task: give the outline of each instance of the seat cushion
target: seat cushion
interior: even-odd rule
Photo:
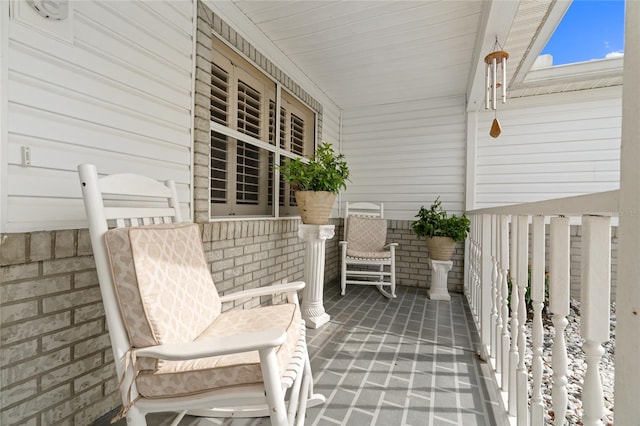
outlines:
[[[133,348],[163,344],[193,341],[214,321],[221,311],[221,303],[204,256],[198,225],[187,223],[177,223],[113,229],[104,235],[112,270],[112,275],[120,309]],[[140,369],[156,369],[162,362],[149,363],[141,359]]]
[[[347,250],[347,255],[352,257],[367,258],[390,258],[390,253],[384,250],[384,246],[386,242],[387,228],[387,223],[386,219],[360,216],[348,216],[347,231],[346,239],[348,243]]]
[[[165,361],[159,369],[153,372],[144,371],[139,374],[136,382],[139,393],[148,398],[159,398],[169,396],[197,394],[211,390],[232,386],[263,383],[258,351],[249,352],[185,361]],[[279,305],[243,310],[233,310],[222,313],[216,319],[196,340],[198,341],[241,333],[247,333],[276,328],[287,330],[287,339],[277,350],[277,357],[280,371],[285,372],[300,335],[302,322],[298,305],[288,303]]]

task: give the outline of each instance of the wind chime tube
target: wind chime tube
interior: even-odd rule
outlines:
[[[496,83],[497,79],[497,64],[496,59],[497,58],[493,57],[492,62],[492,95],[492,107],[495,111],[497,107],[496,103],[497,91]]]
[[[504,57],[501,62],[502,64],[502,103],[505,104],[506,102],[506,91],[507,71],[507,59],[508,58]]]
[[[488,63],[485,64],[486,84],[486,96],[485,109],[489,109],[490,107],[490,92],[491,88],[490,77],[490,67]]]

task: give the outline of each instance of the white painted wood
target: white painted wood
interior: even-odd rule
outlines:
[[[345,111],[343,115],[343,138],[342,149],[349,163],[351,172],[350,183],[343,197],[344,202],[370,201],[385,202],[386,218],[412,220],[421,205],[430,205],[439,195],[445,209],[451,212],[461,212],[464,208],[465,156],[465,137],[464,98],[455,97],[373,107]]]
[[[9,2],[0,2],[0,231],[4,231],[4,225],[7,220],[8,210],[5,196],[6,191],[8,171],[6,166],[7,162],[7,149],[8,129],[8,110],[7,106],[8,92],[8,85],[3,83],[8,81],[8,62],[9,40],[8,34],[9,10]]]
[[[480,214],[488,213],[519,214],[527,214],[554,215],[581,215],[586,213],[594,215],[610,216],[614,216],[618,215],[618,208],[619,190],[603,192],[571,197],[552,199],[541,201],[490,208],[480,209],[475,210],[469,213]]]
[[[478,301],[480,330],[480,340],[482,344],[482,355],[488,362],[491,351],[492,341],[492,326],[491,317],[493,274],[494,266],[492,258],[492,242],[493,238],[492,225],[493,220],[491,215],[481,215],[481,220],[482,226],[480,244],[481,256],[480,260],[481,264],[480,270],[482,275],[479,282],[479,293],[480,297]]]
[[[506,23],[512,23],[517,14],[520,3],[514,2],[490,1],[492,2],[483,2],[484,9],[483,13],[485,18],[477,38],[474,62],[475,70],[470,76],[468,87],[468,111],[477,111],[483,107],[485,102],[487,87],[483,77],[485,73],[485,67],[484,56],[492,51],[497,39],[502,45],[506,44],[507,37],[512,26]]]
[[[493,362],[496,363],[497,351],[498,347],[497,340],[498,304],[498,293],[499,271],[497,255],[498,249],[497,241],[498,241],[498,215],[486,215],[490,217],[491,225],[490,231],[491,233],[491,256],[492,268],[491,273],[490,324],[490,354]]]
[[[1,86],[7,88],[2,108],[8,120],[7,136],[2,138],[2,182],[1,204],[5,210],[1,225],[3,232],[43,230],[86,226],[76,185],[71,184],[77,164],[92,161],[107,173],[135,171],[158,178],[171,178],[177,181],[187,214],[190,210],[192,118],[193,114],[193,30],[194,14],[193,2],[176,5],[127,1],[117,2],[76,2],[70,10],[72,23],[69,42],[32,24],[16,19],[3,26],[7,42],[6,56],[10,58]],[[22,166],[20,154],[23,146],[30,147],[32,158],[31,166]]]
[[[606,217],[585,216],[582,221],[581,290],[581,335],[585,340],[584,349],[586,357],[587,369],[585,373],[583,389],[583,403],[584,411],[583,420],[585,425],[603,425],[602,418],[605,413],[603,392],[599,369],[599,363],[604,352],[603,343],[609,340],[609,322],[611,277],[611,219]]]
[[[494,115],[483,112],[479,114],[477,144],[475,207],[482,208],[506,204],[521,203],[617,189],[619,182],[619,166],[616,162],[620,155],[621,92],[619,87],[570,93],[564,93],[562,97],[555,95],[509,100],[498,113],[503,129],[501,136],[497,140],[487,135]]]
[[[518,243],[518,236],[519,224],[522,217],[514,215],[511,220],[511,230],[510,239],[511,243],[510,270],[511,283],[510,304],[510,311],[511,315],[510,328],[511,338],[509,355],[508,378],[508,412],[512,417],[517,415],[518,398],[517,391],[517,370],[519,361],[518,344],[519,320],[519,310],[518,281],[520,264],[518,262],[519,255],[518,254],[521,247]]]
[[[469,111],[467,115],[466,156],[466,170],[465,193],[465,210],[472,210],[476,208],[475,196],[476,178],[477,149],[478,113],[474,111]]]
[[[141,210],[154,218],[166,215],[168,223],[181,221],[176,190],[172,182],[165,184],[146,177],[135,175],[111,175],[100,179],[94,165],[83,164],[78,167],[84,203],[90,225],[89,230],[117,372],[120,379],[119,388],[128,424],[146,425],[145,414],[162,411],[182,411],[190,408],[201,410],[201,416],[229,416],[228,408],[217,413],[210,408],[232,404],[244,404],[250,407],[233,407],[239,416],[256,414],[255,408],[265,407],[258,412],[263,416],[267,407],[273,425],[283,426],[293,424],[294,418],[288,419],[284,393],[292,385],[306,387],[302,393],[305,402],[309,393],[312,403],[325,401],[321,395],[314,395],[309,380],[299,380],[298,376],[311,374],[303,330],[298,337],[296,345],[299,349],[285,368],[286,374],[282,376],[276,355],[276,348],[286,340],[285,330],[270,330],[266,332],[241,335],[228,335],[224,342],[214,342],[191,344],[170,344],[141,349],[141,356],[160,357],[171,360],[183,360],[258,350],[264,381],[255,385],[216,389],[187,397],[147,399],[138,394],[136,384],[135,350],[128,338],[112,280],[108,254],[104,241],[110,218],[117,218],[117,226],[136,226],[150,221],[140,219]],[[305,284],[300,282],[251,290],[235,297],[259,296],[267,294],[289,293],[286,298],[293,303],[297,302],[297,293]],[[105,193],[121,195],[127,194],[128,206],[115,209],[105,208]],[[149,196],[165,202],[162,208],[148,209],[144,205]],[[300,389],[292,389],[290,401],[297,402]],[[298,415],[298,410],[293,406],[292,415]],[[143,198],[143,208],[139,209],[140,197]],[[304,409],[306,402],[299,405]],[[303,362],[296,360],[299,355]],[[228,296],[224,300],[234,299]]]
[[[614,423],[623,425],[637,423],[640,418],[640,405],[637,400],[640,393],[640,364],[637,357],[640,351],[640,287],[637,280],[640,275],[640,195],[638,189],[640,178],[640,2],[628,1],[626,5],[624,78],[621,169],[620,199],[619,258],[616,315],[617,320],[616,333],[616,371],[624,374],[615,374],[615,406]]]
[[[528,246],[529,248],[528,216],[518,216],[517,237],[518,249],[517,256],[518,268],[516,281],[518,289],[518,319],[517,342],[518,348],[517,385],[517,424],[523,426],[527,425],[529,421],[528,402],[528,375],[525,363],[526,333],[527,309],[525,295],[528,285]]]
[[[570,261],[569,248],[570,244],[569,235],[569,219],[565,217],[552,217],[550,228],[550,260],[549,307],[552,314],[552,320],[555,330],[555,338],[552,350],[552,365],[553,375],[552,402],[554,413],[554,424],[563,426],[566,415],[568,397],[567,388],[568,381],[567,376],[568,361],[566,348],[565,329],[568,323],[566,317],[569,313],[569,269]]]
[[[483,7],[482,2],[456,2],[452,3],[430,2],[307,2],[290,7],[277,7],[273,10],[252,2],[238,1],[224,10],[234,7],[252,22],[274,42],[281,51],[297,64],[298,68],[327,93],[340,107],[347,109],[400,102],[410,99],[426,99],[453,95],[465,95],[473,58],[479,24]],[[413,66],[406,66],[408,60]]]
[[[511,342],[510,332],[508,326],[509,317],[508,294],[509,264],[509,254],[510,250],[509,239],[509,216],[505,215],[500,215],[501,241],[501,267],[502,271],[501,296],[501,313],[503,326],[501,336],[501,343],[502,373],[500,386],[503,391],[507,391],[508,387],[509,353]]]
[[[531,425],[543,424],[544,420],[544,403],[542,398],[543,348],[543,334],[544,330],[542,320],[542,311],[545,299],[545,220],[544,216],[533,216],[532,223],[532,251],[531,274],[531,297],[534,314],[532,325],[532,385],[531,408]]]

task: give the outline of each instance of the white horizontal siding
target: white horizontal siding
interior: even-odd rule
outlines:
[[[392,219],[413,219],[421,205],[429,206],[439,195],[447,211],[458,212],[463,211],[465,170],[465,105],[463,97],[452,97],[388,105],[345,111],[343,115],[343,138],[342,149],[347,158],[351,173],[350,183],[342,199],[349,202],[362,201],[385,202],[385,216]]]
[[[100,173],[137,172],[161,179],[173,179],[177,181],[184,209],[189,212],[191,175],[193,55],[193,2],[163,2],[119,1],[115,2],[72,2],[72,16],[59,25],[70,25],[71,40],[62,40],[30,23],[18,15],[31,11],[23,8],[11,17],[8,30],[7,93],[6,97],[7,135],[2,167],[2,232],[11,232],[86,226],[76,169],[79,163],[87,162],[96,164]],[[31,149],[32,166],[22,166],[21,151],[25,146]]]
[[[475,179],[475,208],[480,208],[570,196],[619,188],[619,175],[621,116],[621,88],[616,88],[601,89],[509,100],[507,104],[499,106],[498,117],[502,127],[502,133],[496,140],[488,135],[494,113],[484,112],[480,114]]]

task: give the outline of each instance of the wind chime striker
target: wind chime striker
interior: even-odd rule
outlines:
[[[507,61],[509,57],[509,53],[502,49],[496,37],[494,47],[494,51],[485,56],[484,60],[486,65],[486,100],[485,109],[491,109],[496,111],[494,119],[489,134],[496,139],[501,133],[501,127],[497,117],[497,92],[499,87],[501,90],[502,103],[506,103],[506,89],[507,67]],[[500,67],[500,73],[497,71]]]

